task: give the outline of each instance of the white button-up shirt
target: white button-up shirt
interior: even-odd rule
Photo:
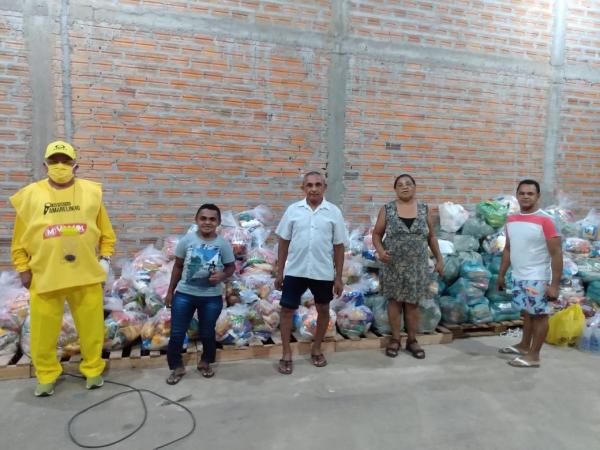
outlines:
[[[334,280],[335,276],[333,257],[333,245],[346,244],[347,236],[344,220],[341,212],[338,207],[324,199],[314,211],[308,204],[305,199],[289,205],[276,230],[276,234],[283,239],[291,241],[289,248],[287,260],[283,275],[330,281]]]

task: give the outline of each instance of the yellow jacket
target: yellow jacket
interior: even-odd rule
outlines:
[[[109,256],[113,254],[116,238],[109,218],[102,201],[101,184],[77,178],[73,185],[65,189],[55,189],[45,179],[26,186],[9,199],[16,211],[16,217],[11,249],[12,261],[19,273],[30,269],[35,280],[36,292],[43,293],[73,287],[103,282],[107,276],[98,261],[98,255]]]

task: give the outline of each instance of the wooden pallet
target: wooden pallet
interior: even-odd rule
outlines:
[[[444,329],[452,333],[454,339],[458,339],[471,337],[490,336],[499,335],[511,328],[521,327],[523,323],[522,320],[493,322],[482,324],[472,324],[468,323],[458,324],[450,324],[442,322],[438,328],[439,329]]]
[[[103,357],[106,362],[106,368],[115,370],[124,369],[167,368],[166,351],[151,351],[143,350],[139,343],[123,350],[104,352]],[[278,330],[266,343],[257,339],[244,346],[225,345],[217,350],[217,361],[234,361],[259,358],[272,358],[281,356],[282,348],[280,335]],[[351,339],[338,333],[334,337],[326,338],[322,345],[322,349],[326,353],[357,350],[376,349],[384,348],[391,336],[381,334],[376,331],[370,331],[359,338],[355,337]],[[8,362],[4,359],[0,361],[0,380],[35,377],[35,373],[30,359],[25,355],[14,355]],[[419,335],[418,340],[421,345],[443,344],[452,342],[453,333],[446,329],[438,329],[435,333]],[[293,333],[291,343],[292,353],[296,355],[310,354],[312,341],[303,338],[299,334]],[[202,343],[190,342],[186,350],[182,355],[185,365],[196,365],[202,350]],[[78,354],[64,358],[61,362],[64,370],[73,373],[78,373],[79,364],[82,356]],[[406,334],[402,333],[401,338],[402,344],[405,345]]]

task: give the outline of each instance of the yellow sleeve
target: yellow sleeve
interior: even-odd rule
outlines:
[[[21,240],[25,230],[25,225],[17,214],[15,221],[11,246],[11,255],[13,264],[17,272],[24,272],[30,270],[29,263],[30,258],[23,246],[22,247]]]
[[[116,237],[110,220],[105,207],[103,203],[102,203],[97,219],[97,225],[101,233],[99,247],[99,251],[101,256],[111,256],[114,252],[114,248],[116,241]]]

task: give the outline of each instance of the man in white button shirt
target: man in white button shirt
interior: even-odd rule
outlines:
[[[299,305],[302,294],[309,288],[314,297],[318,314],[316,332],[311,351],[311,362],[317,367],[324,367],[327,362],[321,350],[321,345],[329,323],[329,304],[333,297],[341,295],[343,289],[342,274],[344,259],[344,244],[347,240],[344,220],[339,208],[324,199],[324,193],[327,187],[324,177],[318,172],[309,172],[304,176],[302,188],[307,198],[289,206],[277,228],[276,233],[279,237],[278,252],[278,270],[275,282],[275,287],[282,290],[280,327],[283,347],[283,354],[279,364],[279,372],[283,374],[291,374],[293,370],[292,355],[290,344],[293,314]]]

